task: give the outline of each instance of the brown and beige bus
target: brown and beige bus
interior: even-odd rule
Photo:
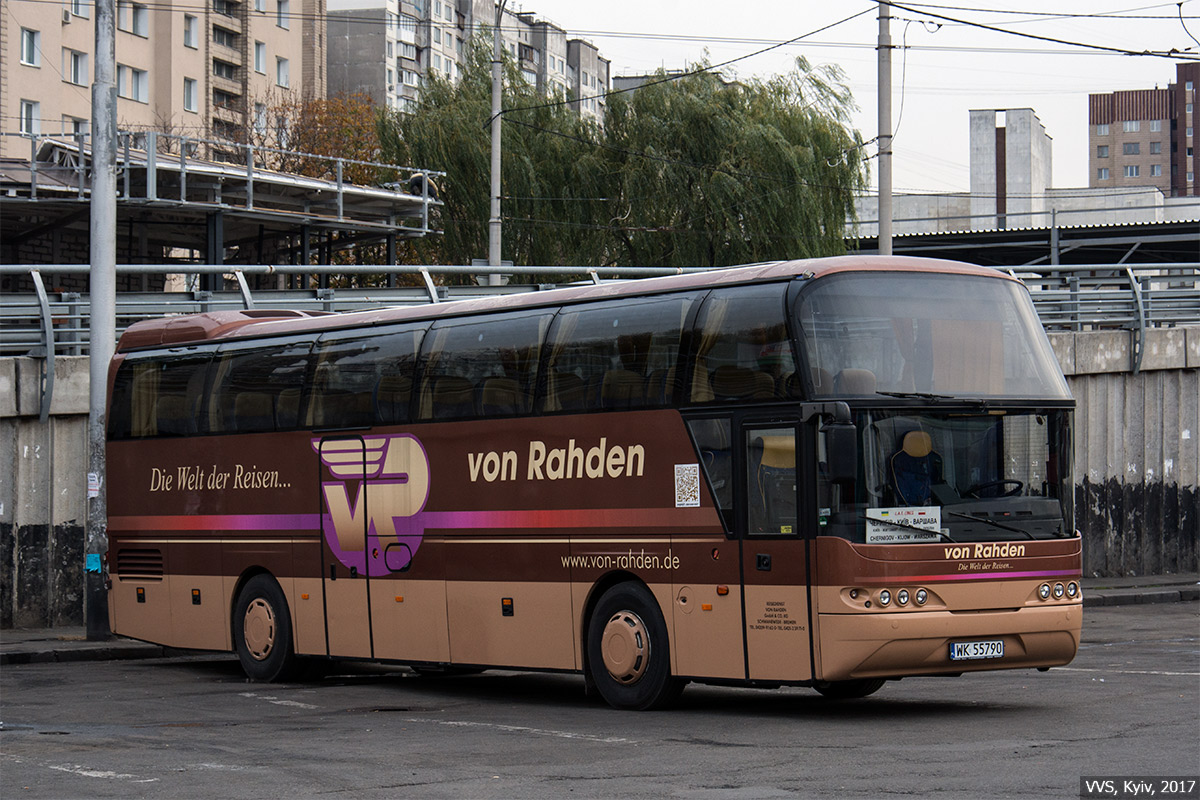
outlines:
[[[306,658],[348,658],[405,664],[424,672],[501,668],[574,672],[614,707],[646,710],[672,701],[687,683],[809,686],[832,697],[863,697],[893,678],[1063,665],[1075,657],[1081,626],[1081,543],[1071,521],[1072,400],[1024,285],[1001,272],[948,261],[850,256],[330,316],[254,309],[135,323],[122,335],[110,372],[108,471],[110,619],[119,634],[176,647],[236,652],[251,679],[281,680]]]

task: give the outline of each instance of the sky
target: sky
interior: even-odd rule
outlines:
[[[1088,185],[1088,94],[1168,86],[1174,79],[1177,59],[1104,53],[981,29],[935,18],[932,13],[1040,36],[1136,51],[1174,49],[1200,55],[1200,0],[1188,0],[1180,4],[1133,0],[932,0],[937,6],[896,1],[926,13],[894,9],[891,30],[894,50],[892,92],[894,139],[893,192],[958,192],[969,190],[968,112],[973,109],[1033,108],[1053,142],[1053,184],[1057,189]],[[740,61],[723,70],[728,77],[763,78],[788,71],[798,55],[815,64],[840,65],[857,104],[852,124],[868,140],[877,134],[877,69],[878,3],[865,0],[774,0],[590,0],[510,0],[508,9],[529,11],[596,45],[611,62],[612,76],[678,69],[707,57],[711,64],[737,58],[837,22],[856,13],[864,14],[793,44]],[[1061,18],[1061,14],[1122,13],[1126,18]],[[871,184],[876,185],[877,168],[871,160]],[[983,9],[1022,12],[988,14]]]

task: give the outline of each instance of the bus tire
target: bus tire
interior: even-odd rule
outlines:
[[[596,606],[589,621],[587,639],[588,670],[592,681],[601,696],[615,709],[648,710],[663,707],[678,698],[683,683],[671,675],[669,645],[664,619],[656,601],[648,589],[640,583],[626,582],[611,587],[603,594]]]
[[[833,699],[855,699],[868,696],[879,690],[886,682],[882,679],[857,679],[852,680],[825,682],[816,684],[814,688],[824,696]]]
[[[298,663],[293,651],[290,614],[282,589],[270,575],[260,574],[250,579],[239,594],[234,612],[233,627],[235,647],[243,670],[251,680],[269,682],[285,679],[295,673]]]

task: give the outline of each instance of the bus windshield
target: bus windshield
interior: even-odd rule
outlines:
[[[857,396],[881,394],[919,395],[926,394],[974,398],[1069,399],[1069,391],[1043,334],[1026,290],[1018,283],[1006,279],[984,280],[967,275],[869,272],[831,276],[816,282],[801,294],[797,312],[815,396]]]
[[[1068,411],[952,413],[893,411],[861,411],[857,416],[861,471],[853,485],[822,482],[819,514],[821,533],[873,544],[920,542],[978,542],[1060,538],[1073,535],[1070,498],[1071,437]]]

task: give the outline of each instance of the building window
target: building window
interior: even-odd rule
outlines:
[[[238,36],[235,32],[213,25],[213,43],[233,49],[237,49],[237,40]]]
[[[85,86],[89,84],[88,65],[88,54],[64,48],[63,53],[63,79],[76,85]]]
[[[287,88],[290,86],[289,67],[289,59],[277,57],[276,62],[276,84],[281,87]]]
[[[1124,168],[1124,177],[1130,178],[1131,177],[1140,177],[1140,169],[1139,165],[1126,165]]]
[[[1161,131],[1162,127],[1162,120],[1150,120],[1150,132],[1157,132]]]
[[[1123,155],[1136,155],[1140,154],[1140,143],[1136,142],[1127,142],[1123,144]]]
[[[149,33],[148,20],[148,6],[136,3],[119,2],[117,8],[117,25],[118,29],[143,37],[148,37]]]
[[[1186,157],[1189,158],[1193,157],[1193,151],[1194,153],[1193,147],[1188,147],[1186,148],[1185,153]]]
[[[69,135],[73,136],[80,135],[87,135],[90,129],[88,120],[64,115],[62,118],[62,131],[64,135]]]
[[[1193,111],[1193,103],[1188,103],[1186,104],[1185,109],[1186,113],[1191,114]]]
[[[1186,181],[1189,183],[1193,182],[1194,173],[1192,172],[1187,172],[1186,175]]]
[[[1157,164],[1150,166],[1150,175],[1154,177],[1158,177],[1162,175],[1162,166]]]
[[[286,29],[290,29],[290,0],[278,0],[277,9],[277,26]]]
[[[1149,154],[1161,154],[1161,142],[1149,142]]]
[[[195,79],[185,77],[183,80],[183,104],[185,111],[193,112],[197,112],[198,108],[197,99],[197,83]]]
[[[254,0],[254,10],[258,12],[266,12],[266,0]]]
[[[415,44],[401,43],[400,48],[400,57],[415,60],[417,57]]]
[[[1097,158],[1109,158],[1109,145],[1099,145],[1097,149]]]
[[[198,47],[198,21],[196,16],[184,14],[184,46],[194,49]]]
[[[1106,136],[1110,134],[1109,124],[1099,124],[1095,127],[1097,128],[1096,134],[1102,136]],[[573,67],[572,70],[573,73]],[[573,80],[573,74],[572,77]]]
[[[35,135],[39,133],[40,129],[40,103],[34,101],[20,100],[20,114],[19,127],[20,133],[30,135]]]
[[[266,132],[267,128],[267,106],[263,103],[255,103],[254,108],[254,116],[253,123],[254,129],[257,133],[262,134]]]
[[[213,0],[213,8],[215,13],[232,18],[236,13],[237,7],[233,0]]]
[[[217,59],[213,59],[213,72],[216,76],[233,81],[237,79],[237,68],[234,64]]]
[[[118,96],[144,103],[148,103],[148,75],[146,71],[118,64],[117,69]]]
[[[34,66],[40,66],[40,32],[35,30],[21,28],[20,62],[25,65]]]
[[[1123,122],[1123,131],[1127,133],[1132,132],[1138,132],[1140,129],[1140,121],[1136,120],[1127,120]]]
[[[70,5],[70,11],[73,15],[85,18],[90,17],[90,6],[91,0],[71,0]]]
[[[265,42],[256,41],[254,47],[254,67],[255,71],[261,74],[266,74],[266,63],[267,59]]]
[[[1193,135],[1193,129],[1190,125],[1185,128],[1185,136],[1190,139]]]
[[[1109,168],[1099,168],[1097,172],[1097,180],[1106,180],[1110,179],[1110,172]]]

